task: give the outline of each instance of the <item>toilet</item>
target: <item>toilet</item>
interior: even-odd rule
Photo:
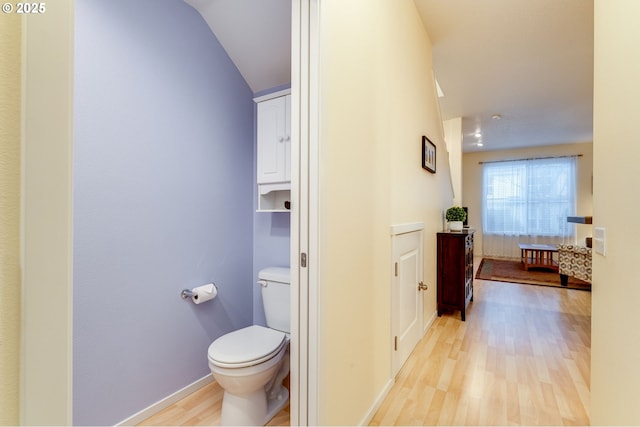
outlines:
[[[221,425],[265,425],[288,403],[289,391],[281,384],[289,372],[290,295],[290,268],[270,267],[260,271],[258,284],[262,286],[262,295],[267,327],[254,325],[231,332],[218,338],[208,348],[208,361],[213,377],[224,390],[221,415]]]

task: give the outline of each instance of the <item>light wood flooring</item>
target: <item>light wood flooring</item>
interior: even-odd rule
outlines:
[[[475,296],[466,313],[466,322],[460,321],[459,312],[437,318],[399,373],[392,389],[369,425],[589,425],[590,391],[590,353],[591,293],[585,291],[477,280],[474,284]]]
[[[219,426],[223,392],[222,388],[214,381],[181,400],[140,423],[139,426]],[[285,426],[290,424],[289,404],[269,422],[268,426]]]
[[[590,350],[591,292],[477,280],[474,284],[474,301],[468,308],[466,322],[462,322],[458,312],[437,318],[397,376],[395,383],[369,425],[589,425],[590,373]],[[214,382],[141,423],[140,425],[219,425],[222,390]],[[269,425],[289,425],[288,407],[271,421]]]

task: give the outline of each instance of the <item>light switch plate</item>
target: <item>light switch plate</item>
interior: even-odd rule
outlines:
[[[606,254],[606,229],[603,227],[594,227],[593,248],[596,253],[605,256]]]

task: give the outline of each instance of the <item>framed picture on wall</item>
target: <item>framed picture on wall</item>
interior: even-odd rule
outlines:
[[[423,168],[432,173],[436,173],[436,147],[426,136],[422,136],[422,168]]]

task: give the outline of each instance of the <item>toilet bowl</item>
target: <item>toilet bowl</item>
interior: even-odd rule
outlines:
[[[285,406],[288,400],[288,390],[282,386],[282,381],[288,373],[288,350],[289,340],[285,333],[257,325],[253,325],[224,335],[210,345],[208,352],[209,367],[215,379],[224,390],[221,425],[264,425]]]
[[[261,271],[259,275],[265,307],[265,315],[268,327],[254,325],[231,332],[218,338],[209,346],[208,353],[209,366],[213,376],[224,390],[221,415],[221,425],[264,425],[286,405],[289,395],[288,391],[282,384],[289,371],[289,285],[289,269],[281,268],[270,268]],[[273,324],[285,330],[274,329]]]

